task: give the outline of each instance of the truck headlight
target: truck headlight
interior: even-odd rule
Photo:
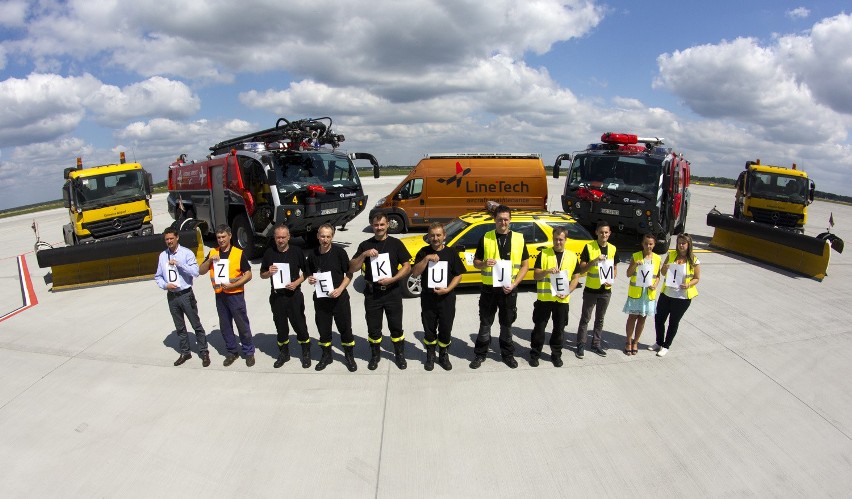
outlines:
[[[386,197],[381,197],[377,202],[375,206],[375,208],[378,208],[382,206],[386,200]]]
[[[642,214],[642,210],[640,209],[636,209],[635,211],[635,215],[638,217],[640,217]]]

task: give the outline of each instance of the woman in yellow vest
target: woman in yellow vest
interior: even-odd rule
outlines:
[[[652,234],[647,234],[643,237],[642,246],[642,251],[633,253],[627,272],[630,282],[627,299],[622,312],[629,314],[626,325],[626,343],[624,351],[625,355],[636,355],[638,351],[638,343],[644,328],[646,317],[655,314],[656,306],[656,291],[661,265],[661,257],[653,252],[656,240]]]
[[[691,303],[692,299],[698,294],[696,287],[700,277],[700,263],[693,253],[693,240],[688,234],[682,234],[677,237],[676,249],[669,251],[666,263],[662,267],[662,274],[666,275],[670,272],[676,273],[681,270],[682,276],[673,276],[676,282],[680,282],[679,286],[674,287],[663,285],[663,289],[659,299],[655,318],[656,342],[650,349],[658,352],[657,356],[662,357],[666,355],[677,332],[679,323]],[[666,323],[668,319],[668,331],[666,331]]]

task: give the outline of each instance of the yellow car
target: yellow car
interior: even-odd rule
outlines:
[[[541,211],[526,211],[518,210],[511,213],[510,231],[523,234],[529,255],[529,269],[524,282],[533,282],[533,266],[542,249],[552,247],[552,230],[559,225],[567,230],[566,250],[575,252],[579,256],[584,246],[593,240],[592,236],[572,217],[566,213]],[[477,246],[487,231],[494,230],[495,226],[492,214],[486,211],[479,211],[466,214],[447,223],[445,227],[446,233],[445,244],[458,250],[466,271],[461,280],[461,285],[477,285],[481,283],[480,271],[473,266],[473,259]],[[428,244],[424,235],[415,235],[400,238],[412,256],[411,264],[414,264],[414,257],[420,249]],[[404,297],[419,297],[422,291],[421,278],[410,276],[402,290]]]

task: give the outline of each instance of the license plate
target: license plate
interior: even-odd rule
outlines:
[[[615,215],[619,215],[619,210],[615,209],[600,208],[600,212],[604,214]]]
[[[338,212],[338,208],[327,208],[329,209],[325,209],[321,210],[321,215],[326,215],[333,214]]]

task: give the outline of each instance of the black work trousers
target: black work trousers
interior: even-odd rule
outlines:
[[[479,301],[480,327],[475,343],[474,352],[476,356],[486,356],[491,342],[491,328],[497,314],[500,327],[500,333],[499,340],[501,356],[505,357],[514,355],[514,342],[511,327],[517,317],[517,290],[513,290],[510,294],[504,293],[502,288],[483,285]]]
[[[307,327],[305,314],[304,297],[300,289],[295,291],[272,292],[269,299],[274,322],[276,329],[278,346],[281,347],[289,343],[289,325],[291,325],[296,333],[298,342],[301,343],[309,343],[310,339]]]
[[[315,320],[319,335],[319,342],[320,346],[331,346],[332,338],[332,320],[336,325],[341,338],[341,342],[342,346],[354,346],[354,337],[352,331],[352,325],[350,299],[349,293],[345,290],[338,298],[318,298],[314,295]]]
[[[368,342],[376,344],[382,343],[382,332],[383,314],[386,318],[392,342],[402,341],[404,337],[404,332],[402,324],[403,312],[403,306],[401,292],[397,285],[391,289],[386,291],[367,292],[364,297],[365,315],[368,331]]]
[[[445,348],[451,343],[452,337],[452,331],[455,315],[456,299],[455,292],[451,292],[445,295],[436,295],[424,293],[421,298],[421,318],[424,330],[424,344],[429,345],[434,345],[437,343],[440,347]]]
[[[545,301],[535,300],[532,317],[534,325],[531,335],[531,356],[539,357],[543,347],[546,327],[552,316],[553,322],[553,329],[549,343],[551,348],[552,356],[557,358],[561,356],[564,340],[564,331],[568,321],[569,311],[569,303],[562,303],[554,301]]]

